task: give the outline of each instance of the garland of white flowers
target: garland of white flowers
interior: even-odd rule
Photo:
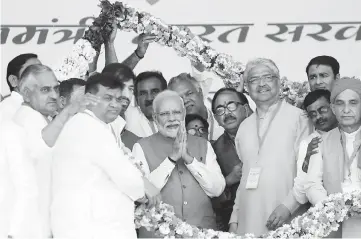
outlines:
[[[243,65],[238,62],[234,62],[230,56],[217,53],[198,37],[194,35],[186,28],[180,28],[167,25],[160,20],[147,13],[140,12],[119,2],[112,4],[107,1],[101,1],[102,12],[85,34],[84,38],[76,43],[70,55],[63,60],[61,67],[55,70],[59,82],[73,77],[85,79],[89,66],[104,40],[112,30],[111,25],[114,19],[118,19],[118,27],[124,30],[133,30],[139,33],[149,33],[158,35],[157,42],[167,46],[171,46],[182,56],[186,56],[193,61],[199,61],[208,69],[213,71],[224,78],[225,86],[236,88],[242,79]],[[331,195],[325,200],[292,221],[290,225],[285,225],[260,237],[269,238],[288,238],[299,237],[304,238],[323,237],[338,229],[339,223],[350,217],[361,215],[361,192],[356,191],[351,193]],[[243,237],[226,232],[215,231],[210,229],[200,229],[184,222],[175,216],[173,207],[165,203],[161,204],[148,210],[143,203],[135,209],[135,223],[137,228],[144,227],[165,238],[222,238],[226,239],[235,238],[255,238],[254,234],[247,234]],[[283,79],[281,96],[289,100],[291,104],[298,105],[300,101],[308,92],[308,84],[293,82]],[[135,164],[141,171],[142,165],[133,158]],[[125,150],[128,156],[131,153]]]

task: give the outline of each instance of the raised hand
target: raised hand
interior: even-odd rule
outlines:
[[[149,44],[150,43],[155,41],[156,40],[156,36],[155,35],[141,34],[140,34],[138,38],[138,46],[136,50],[136,52],[138,56],[143,58],[148,48]]]
[[[115,19],[112,24],[112,31],[109,36],[108,38],[104,39],[105,40],[105,44],[113,44],[115,40],[117,33],[118,29],[117,25],[117,21]]]
[[[180,127],[178,131],[177,135],[173,144],[172,152],[169,156],[172,160],[177,161],[182,157],[182,151],[184,138],[184,134],[182,132],[182,127]]]
[[[304,162],[302,166],[302,170],[306,173],[308,172],[309,161],[310,161],[311,156],[317,153],[318,153],[318,149],[317,151],[318,146],[321,141],[321,137],[317,137],[313,138],[309,144],[308,144],[306,156]]]
[[[69,106],[67,108],[70,115],[73,115],[84,110],[85,110],[88,105],[96,105],[98,104],[100,100],[99,97],[96,96],[92,94],[88,93],[84,95],[84,86],[83,86],[81,87],[80,87],[75,91],[73,95],[73,99]]]

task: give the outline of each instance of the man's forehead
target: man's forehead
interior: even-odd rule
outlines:
[[[314,73],[329,73],[329,72],[333,73],[332,67],[328,65],[318,64],[313,64],[315,65],[311,65],[309,69],[309,74]]]
[[[264,65],[258,65],[254,67],[250,70],[249,75],[249,77],[252,77],[259,76],[272,74],[272,70],[268,67]]]
[[[360,100],[361,98],[359,94],[355,91],[351,89],[347,89],[343,91],[336,96],[335,100],[347,101],[352,100]],[[361,92],[361,89],[359,89],[359,92]]]
[[[216,106],[222,105],[231,101],[234,101],[239,102],[240,100],[236,93],[234,92],[229,91],[225,91],[221,93],[217,96],[215,103]]]
[[[317,110],[319,108],[325,106],[329,106],[330,104],[326,98],[322,96],[323,97],[318,98],[315,102],[309,105],[306,110],[309,111]]]
[[[40,73],[36,76],[35,77],[37,82],[39,86],[58,86],[59,84],[59,83],[56,78],[53,72],[48,71]]]
[[[141,89],[146,89],[148,90],[156,88],[161,88],[161,83],[159,79],[155,77],[151,77],[146,79],[145,79],[139,82],[138,84],[138,88]]]
[[[197,90],[194,84],[187,80],[182,80],[184,81],[179,81],[172,85],[171,88],[175,91],[179,93],[184,93],[189,91],[196,92]]]

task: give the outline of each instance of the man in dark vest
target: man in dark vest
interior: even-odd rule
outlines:
[[[236,151],[234,140],[238,130],[239,126],[243,121],[247,117],[253,112],[249,107],[247,98],[241,93],[232,88],[222,88],[215,93],[212,102],[212,111],[219,125],[223,127],[226,131],[212,144],[217,157],[217,161],[220,166],[226,181],[226,189],[223,195],[215,200],[213,201],[216,212],[219,229],[224,231],[228,231],[228,224],[232,211],[237,189],[242,175],[242,162],[239,158]]]
[[[176,92],[165,90],[157,95],[153,102],[153,118],[157,125],[159,132],[148,137],[141,139],[133,146],[133,154],[136,159],[143,162],[144,170],[151,183],[161,191],[161,195],[164,202],[173,206],[175,211],[176,216],[190,224],[198,227],[216,229],[216,223],[215,216],[210,198],[219,196],[223,191],[225,187],[225,181],[220,168],[216,160],[216,156],[210,143],[204,139],[187,134],[185,128],[185,108],[182,100]],[[154,237],[154,234],[142,229],[138,232],[140,237]]]

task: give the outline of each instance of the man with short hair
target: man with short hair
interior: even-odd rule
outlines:
[[[123,84],[107,72],[89,77],[86,85],[85,92],[93,95],[100,99],[97,105],[88,107],[85,111],[76,115],[67,123],[54,148],[53,177],[53,200],[51,209],[52,229],[55,238],[136,238],[134,219],[134,202],[145,197],[144,186],[141,173],[131,162],[128,157],[119,147],[121,143],[111,124],[118,118],[122,107],[121,102]]]
[[[3,120],[8,120],[12,118],[17,110],[23,102],[23,98],[20,94],[19,87],[21,76],[24,70],[30,65],[37,64],[42,64],[38,59],[36,54],[27,53],[25,54],[21,54],[17,56],[8,63],[6,79],[11,92],[11,95],[5,98],[0,104],[0,122]]]
[[[159,132],[148,137],[143,138],[134,145],[133,152],[134,157],[142,162],[147,176],[151,183],[160,190],[164,202],[174,206],[176,216],[180,218],[189,224],[203,228],[216,228],[215,217],[210,198],[219,196],[223,192],[225,185],[225,181],[218,164],[214,152],[210,143],[205,139],[187,134],[185,128],[185,109],[182,100],[177,93],[167,90],[158,94],[153,103],[154,112],[153,113],[154,120],[158,126]],[[144,230],[140,230],[140,237],[153,237],[153,233],[148,233]]]
[[[228,223],[230,219],[237,190],[242,174],[242,162],[238,156],[235,146],[235,138],[239,127],[243,120],[253,113],[249,107],[247,98],[243,94],[232,88],[222,88],[216,92],[212,101],[212,110],[218,123],[226,130],[212,145],[217,156],[217,161],[221,168],[223,175],[226,180],[226,187],[225,194],[229,197],[221,203],[217,211],[217,216],[221,219],[221,223],[223,227],[223,230],[228,231]]]
[[[340,80],[335,82],[331,92],[331,108],[336,117],[339,127],[333,129],[322,136],[322,140],[319,151],[311,157],[309,170],[312,170],[312,174],[308,176],[305,191],[310,202],[315,205],[325,199],[328,195],[336,193],[349,192],[356,190],[361,190],[361,156],[360,152],[361,138],[361,81],[358,79],[345,77]],[[337,235],[331,235],[334,237],[340,237],[342,232],[342,238],[358,238],[361,234],[361,219],[356,217],[352,217],[342,223]],[[313,166],[313,161],[316,166]]]
[[[297,209],[300,205],[292,194],[293,182],[296,175],[296,159],[300,141],[310,134],[308,119],[301,110],[279,99],[280,85],[280,73],[278,68],[272,60],[263,58],[257,58],[247,63],[244,75],[244,79],[252,99],[257,105],[256,112],[245,119],[239,127],[235,141],[238,156],[243,163],[242,170],[242,177],[238,189],[230,221],[230,231],[243,235],[247,233],[253,233],[257,236],[261,235],[269,230],[273,230],[285,223]]]
[[[122,107],[120,115],[125,121],[125,112],[129,109],[130,112],[137,112],[137,109],[130,103],[134,101],[134,85],[135,75],[131,69],[127,65],[119,63],[112,63],[105,66],[102,73],[108,73],[117,78],[116,79],[124,84],[124,87],[122,91]],[[131,132],[124,127],[121,133],[121,137],[124,144],[128,149],[132,149],[134,145],[140,138],[135,134]]]
[[[311,91],[317,90],[318,89],[322,89],[331,91],[333,83],[340,78],[339,69],[340,71],[340,65],[336,59],[330,56],[322,55],[323,56],[318,56],[312,59],[308,64],[306,68],[306,72],[310,87]]]
[[[183,100],[186,110],[186,114],[200,114],[203,118],[207,119],[209,126],[209,140],[217,140],[220,135],[224,132],[223,128],[219,126],[213,115],[212,111],[205,106],[203,96],[202,89],[196,79],[189,74],[185,73],[181,73],[181,74],[175,77],[171,78],[168,84],[168,89],[172,90],[178,93]]]
[[[317,164],[321,163],[314,160],[310,161],[311,156],[317,152],[321,141],[321,136],[325,133],[337,127],[338,122],[337,122],[336,118],[331,109],[330,98],[331,93],[327,90],[321,90],[323,89],[310,92],[305,98],[304,101],[303,106],[310,120],[315,128],[314,132],[303,140],[300,144],[297,160],[297,176],[294,181],[293,193],[296,199],[299,203],[304,204],[308,202],[308,199],[304,189],[305,183],[309,174],[314,174],[312,168],[319,167]]]
[[[135,97],[138,107],[134,108],[130,108],[125,115],[127,123],[126,129],[140,137],[147,137],[157,132],[158,132],[157,126],[153,119],[153,110],[152,106],[154,98],[161,92],[167,88],[167,83],[164,77],[160,72],[153,71],[141,72],[136,78],[134,86],[134,91]]]
[[[59,87],[59,101],[58,99],[59,108],[62,109],[71,103],[73,99],[73,93],[78,89],[83,86],[85,86],[86,82],[84,80],[77,78],[70,78],[70,79],[60,82]]]
[[[63,127],[70,117],[77,113],[82,107],[77,100],[63,109],[54,120],[50,121],[50,118],[54,115],[58,108],[58,90],[59,84],[52,70],[46,66],[37,64],[28,66],[22,74],[19,86],[19,90],[24,99],[24,103],[20,107],[14,115],[13,121],[24,130],[25,139],[21,139],[24,143],[19,146],[23,148],[28,162],[30,162],[34,170],[34,174],[37,191],[37,198],[36,209],[31,217],[34,221],[39,222],[39,229],[42,237],[49,237],[51,234],[49,223],[50,195],[51,170],[52,152],[51,148],[55,143]],[[89,97],[85,105],[89,103],[96,104],[98,99]],[[14,235],[9,235],[16,237],[22,230],[21,226],[15,230]],[[14,178],[19,178],[19,175],[13,175]],[[11,153],[8,160],[11,161]]]

